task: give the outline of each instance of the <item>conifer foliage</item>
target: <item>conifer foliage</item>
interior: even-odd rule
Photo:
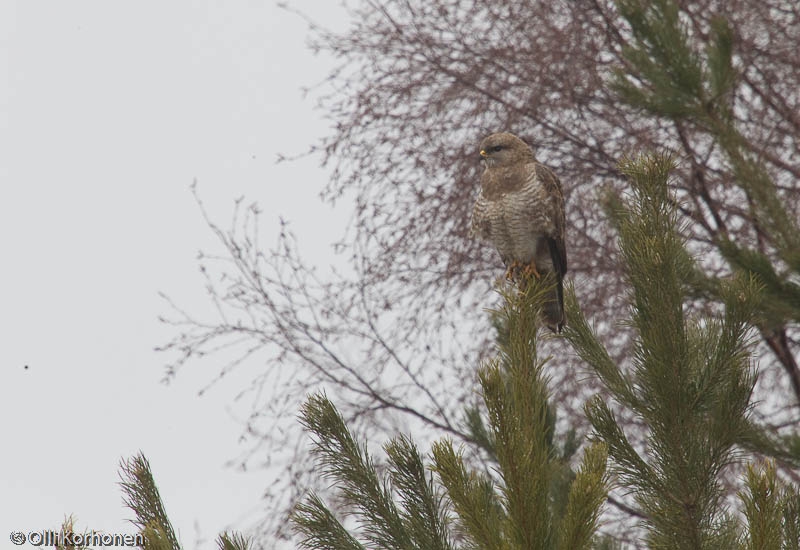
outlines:
[[[555,434],[555,407],[548,388],[547,361],[538,357],[540,311],[550,280],[532,281],[525,291],[502,289],[504,307],[492,313],[499,330],[496,357],[478,370],[477,380],[484,407],[465,414],[476,436],[468,444],[485,451],[492,469],[483,469],[449,438],[435,441],[427,455],[420,451],[411,435],[398,435],[383,446],[386,464],[378,463],[366,444],[355,437],[332,402],[321,392],[308,397],[301,411],[301,423],[311,433],[316,463],[336,494],[336,507],[329,507],[322,496],[312,491],[291,515],[303,549],[597,549],[620,548],[614,534],[598,534],[600,511],[612,486],[634,497],[645,538],[639,546],[654,549],[763,549],[800,550],[800,490],[778,473],[773,461],[743,463],[742,443],[752,438],[751,399],[756,373],[751,358],[753,317],[760,311],[764,289],[756,275],[743,272],[718,283],[717,291],[724,308],[713,318],[684,309],[696,270],[677,222],[677,203],[668,183],[674,160],[667,154],[649,154],[623,160],[619,167],[631,183],[626,195],[606,194],[605,208],[616,230],[630,306],[626,321],[635,334],[633,352],[625,366],[615,363],[581,311],[572,287],[564,294],[568,323],[563,336],[586,366],[603,384],[610,399],[595,397],[584,408],[593,429],[574,470],[569,467],[574,439]],[[169,522],[146,459],[141,454],[122,464],[122,488],[146,542],[145,548],[179,550],[180,545]],[[744,466],[744,478],[735,509],[726,498],[723,473],[732,465]],[[217,541],[221,550],[246,550],[251,543],[239,534],[222,534]],[[646,435],[643,442],[630,437],[619,415],[633,416]]]
[[[726,309],[720,319],[686,317],[683,308],[693,267],[676,227],[676,207],[666,184],[673,163],[667,155],[655,155],[622,161],[620,168],[631,180],[631,195],[625,202],[618,197],[608,197],[608,210],[618,231],[631,304],[630,323],[637,334],[630,369],[624,370],[611,361],[585,321],[571,292],[568,307],[571,322],[566,336],[579,354],[601,378],[619,407],[632,412],[647,429],[647,453],[635,449],[604,399],[594,398],[585,408],[597,437],[608,445],[614,471],[623,486],[634,495],[646,519],[649,548],[734,548],[738,534],[736,525],[727,514],[723,501],[722,470],[736,459],[736,444],[749,433],[748,413],[755,376],[749,353],[748,325],[758,305],[759,288],[753,278],[743,274],[719,285]]]
[[[497,313],[508,334],[498,340],[499,356],[478,372],[488,420],[488,440],[496,466],[495,477],[473,470],[448,439],[433,444],[430,469],[438,475],[438,482],[426,476],[423,458],[409,437],[399,436],[384,447],[389,459],[387,477],[381,478],[365,446],[358,444],[331,402],[323,394],[310,397],[302,412],[303,424],[312,432],[318,461],[356,521],[356,535],[352,535],[315,493],[295,511],[294,519],[305,548],[359,548],[372,545],[383,548],[594,548],[609,542],[596,536],[598,515],[611,481],[605,467],[608,456],[617,485],[634,496],[642,514],[647,548],[797,548],[800,543],[800,494],[795,486],[780,481],[771,462],[748,466],[740,501],[744,522],[733,516],[724,499],[723,470],[740,459],[736,446],[752,431],[748,416],[756,373],[750,359],[752,339],[748,328],[760,304],[761,288],[754,276],[742,273],[718,284],[725,311],[719,318],[691,317],[683,310],[694,268],[677,225],[676,203],[667,182],[674,163],[669,155],[653,154],[624,160],[619,167],[632,183],[628,197],[606,196],[607,210],[617,230],[630,302],[629,323],[637,335],[629,369],[614,363],[584,317],[572,291],[568,291],[566,339],[604,383],[614,403],[595,397],[585,407],[594,432],[560,508],[554,490],[559,463],[552,444],[553,425],[543,362],[536,357],[537,318],[544,282],[533,286],[525,295],[505,294],[505,307]],[[646,429],[647,440],[643,450],[631,442],[615,416],[614,408],[632,413]]]
[[[332,482],[356,526],[353,536],[315,493],[297,507],[293,517],[305,548],[360,548],[364,545],[385,548],[477,548],[566,549],[593,548],[598,515],[608,490],[606,445],[598,441],[587,448],[577,472],[563,479],[563,462],[553,443],[554,428],[543,362],[536,355],[538,316],[547,282],[531,285],[525,294],[506,293],[504,308],[496,313],[507,328],[507,338],[500,340],[498,357],[480,369],[478,377],[486,411],[489,437],[496,462],[493,474],[476,470],[449,438],[434,443],[427,463],[437,478],[426,475],[426,461],[409,436],[399,436],[383,446],[388,458],[387,475],[381,477],[365,445],[357,443],[332,403],[322,394],[311,396],[302,410],[302,422],[314,437],[314,452],[322,471]]]
[[[577,152],[601,151],[583,163],[592,167],[614,165],[600,145],[630,113],[615,110],[619,99],[659,130],[673,127],[692,168],[681,185],[670,186],[674,158],[661,152],[624,159],[617,168],[630,184],[626,194],[606,193],[605,210],[617,235],[621,274],[612,283],[626,290],[629,309],[618,316],[634,335],[628,356],[621,358],[583,313],[573,288],[566,289],[567,327],[563,337],[578,356],[569,368],[586,368],[602,382],[606,395],[590,399],[584,408],[592,431],[576,460],[574,438],[556,435],[556,407],[548,388],[547,361],[537,357],[539,313],[547,281],[531,284],[525,292],[503,291],[503,305],[493,316],[501,330],[496,357],[477,371],[481,406],[467,410],[462,428],[450,422],[427,421],[475,448],[458,447],[452,439],[439,439],[424,453],[410,434],[398,435],[384,444],[380,460],[353,433],[336,407],[322,392],[306,399],[300,421],[311,434],[319,471],[331,484],[336,501],[312,491],[291,514],[301,547],[312,549],[573,549],[606,548],[617,543],[598,534],[599,517],[610,488],[631,496],[644,538],[640,547],[659,549],[800,549],[800,492],[796,486],[800,436],[765,433],[752,417],[756,370],[750,353],[758,337],[770,348],[785,371],[796,396],[800,396],[800,375],[791,338],[800,319],[800,223],[787,204],[796,204],[796,165],[785,157],[797,137],[785,128],[781,142],[771,142],[772,129],[759,130],[747,114],[762,103],[797,128],[794,98],[781,98],[778,78],[769,94],[736,61],[737,30],[724,17],[700,15],[672,0],[621,0],[593,4],[614,43],[608,97],[596,78],[591,82],[603,99],[577,118],[542,119],[528,96],[514,117],[495,113],[501,95],[514,88],[511,78],[479,79],[483,67],[525,67],[519,52],[493,49],[455,58],[477,60],[476,70],[446,72],[436,60],[436,33],[411,35],[382,8],[372,22],[386,20],[397,45],[420,47],[424,55],[399,54],[403,62],[422,63],[424,87],[445,74],[469,90],[441,92],[438,113],[452,114],[451,98],[479,97],[471,115],[530,122],[541,135],[543,150],[558,151],[561,142],[578,143]],[[167,518],[146,460],[141,455],[123,464],[123,491],[150,548],[181,548]],[[565,119],[576,125],[600,104],[612,114],[593,126],[612,129],[605,139],[583,141],[561,129]],[[492,17],[488,29],[519,20],[499,8],[530,14],[526,3],[498,2],[481,5]],[[725,270],[700,269],[688,251],[699,242],[720,254]],[[366,93],[366,121],[390,119],[389,114],[368,110],[387,104]],[[224,535],[218,541],[220,549],[245,549],[250,543],[239,535]],[[331,42],[345,52],[370,40],[381,33],[360,33],[353,42]],[[725,486],[738,466],[744,472],[735,502]],[[396,227],[363,205],[358,212],[368,223]],[[358,131],[346,158],[366,162]],[[773,7],[776,20],[797,22],[797,9]],[[699,219],[705,231],[703,240],[680,223]],[[439,211],[460,213],[465,199],[459,195]],[[698,208],[681,211],[680,198],[702,197]],[[787,71],[796,71],[796,59],[774,51]],[[415,233],[395,232],[416,248],[424,240]],[[461,3],[451,2],[432,21],[445,20]],[[705,179],[722,172],[712,198]],[[590,18],[579,34],[591,35],[600,20]],[[407,140],[407,111],[400,111],[403,131],[398,139]],[[382,180],[354,170],[361,184]],[[489,471],[469,457],[484,452]],[[458,276],[472,278],[474,271],[447,268]],[[638,138],[644,124],[636,123],[627,132]],[[480,91],[495,82],[502,83],[498,93]],[[425,130],[432,102],[423,101]],[[465,193],[445,177],[448,192]],[[394,94],[406,108],[409,91]],[[543,77],[539,72],[523,86],[535,86]],[[398,257],[391,245],[385,257],[394,263]],[[401,150],[405,167],[409,150],[390,147],[392,154]],[[742,205],[728,204],[729,196],[743,197]],[[583,274],[597,269],[597,262],[583,266]],[[443,138],[422,134],[427,144]],[[360,392],[375,397],[370,385]],[[747,92],[738,84],[749,77]],[[383,55],[387,41],[377,40]],[[769,143],[784,153],[770,153]],[[381,406],[399,406],[384,399]],[[339,143],[330,154],[343,152]]]
[[[183,547],[179,541],[168,517],[162,500],[151,471],[149,462],[143,454],[139,454],[122,462],[120,470],[121,485],[125,498],[125,504],[135,513],[135,519],[131,521],[143,536],[145,543],[142,550],[181,550]],[[216,541],[218,550],[251,550],[252,544],[242,533],[220,533]]]
[[[604,185],[621,190],[628,184],[616,163],[626,151],[668,150],[679,160],[672,185],[687,248],[698,260],[675,259],[687,290],[680,309],[709,315],[727,311],[731,283],[759,286],[760,298],[751,320],[760,370],[748,435],[733,448],[775,458],[776,478],[797,480],[800,463],[800,223],[800,63],[800,2],[782,0],[602,0],[563,2],[540,0],[348,0],[351,26],[336,32],[309,14],[312,47],[335,58],[337,65],[314,92],[322,111],[331,121],[331,132],[311,148],[332,171],[322,196],[331,201],[353,201],[353,221],[337,247],[350,268],[324,278],[318,255],[305,256],[285,223],[273,249],[260,249],[258,207],[238,207],[230,228],[208,220],[223,249],[200,257],[201,268],[216,314],[206,318],[178,305],[165,319],[175,330],[174,338],[160,349],[172,353],[167,373],[223,350],[221,373],[253,363],[251,430],[268,450],[300,449],[294,415],[304,396],[324,386],[353,431],[380,442],[393,436],[387,427],[416,424],[409,429],[477,444],[495,459],[492,437],[477,407],[461,422],[464,403],[475,403],[472,357],[485,354],[492,346],[482,309],[498,260],[494,251],[466,237],[480,169],[474,150],[482,135],[504,129],[525,137],[562,180],[566,199],[570,268],[582,310],[592,320],[604,349],[594,350],[613,366],[632,362],[633,332],[615,323],[624,316],[624,282],[613,229],[598,206],[595,190]],[[559,343],[549,366],[562,424],[586,428],[582,405],[587,395],[599,391],[595,378],[585,379]],[[266,507],[292,509],[298,490],[313,474],[311,466],[297,450],[267,484]],[[274,513],[262,526],[264,538],[287,536],[286,513]],[[609,366],[604,383],[621,391],[629,380]],[[624,432],[641,442],[640,424],[625,424],[630,414],[615,417]],[[741,488],[738,472],[727,469],[728,498]],[[639,316],[656,316],[655,299]],[[677,320],[678,306],[672,301],[670,317]],[[262,389],[275,386],[282,399]],[[636,521],[638,510],[620,519]],[[643,332],[642,341],[659,343]]]
[[[678,3],[672,0],[617,0],[616,5],[632,31],[633,38],[622,51],[626,64],[617,68],[611,83],[620,98],[643,112],[704,135],[721,153],[731,172],[731,183],[743,194],[747,215],[754,228],[755,240],[733,239],[731,224],[718,217],[716,221],[718,228],[714,243],[732,269],[752,274],[763,288],[759,313],[750,320],[758,327],[763,339],[780,360],[796,395],[800,400],[800,368],[791,352],[787,328],[800,321],[800,285],[796,284],[800,271],[800,224],[796,213],[789,208],[786,193],[797,188],[797,179],[781,185],[767,168],[768,151],[754,146],[742,130],[750,123],[741,110],[742,98],[737,96],[737,88],[746,68],[734,66],[736,32],[723,15],[712,16],[703,32],[708,35],[704,51],[692,47],[694,30],[686,23]],[[702,295],[724,301],[724,291],[713,277],[701,276],[694,284]]]

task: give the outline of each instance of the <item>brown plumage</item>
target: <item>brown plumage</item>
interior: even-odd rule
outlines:
[[[509,133],[496,133],[485,138],[480,144],[480,154],[486,167],[481,178],[481,190],[473,209],[472,230],[474,235],[493,244],[507,268],[506,276],[522,286],[528,277],[553,276],[555,285],[553,292],[544,305],[542,312],[546,325],[559,333],[565,322],[563,306],[563,278],[567,270],[564,201],[560,182],[550,169],[537,162],[530,147],[519,138]]]

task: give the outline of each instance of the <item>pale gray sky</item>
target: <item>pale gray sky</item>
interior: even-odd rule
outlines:
[[[299,90],[324,78],[332,60],[312,56],[305,46],[307,27],[300,18],[277,8],[273,0],[216,2],[73,0],[69,1],[0,0],[0,249],[3,263],[0,272],[0,411],[3,445],[0,461],[0,545],[7,547],[9,532],[58,528],[65,514],[76,514],[78,527],[133,534],[118,485],[118,461],[141,450],[149,457],[168,511],[187,548],[193,548],[198,537],[211,539],[222,529],[248,526],[261,515],[260,495],[269,478],[263,471],[238,472],[224,465],[244,450],[239,440],[242,430],[228,406],[249,377],[237,375],[201,398],[196,394],[215,374],[213,368],[183,370],[173,385],[160,385],[165,357],[152,350],[174,334],[155,319],[167,310],[156,294],[161,289],[186,307],[201,312],[209,307],[195,261],[197,249],[218,250],[188,190],[194,179],[209,211],[223,225],[229,220],[234,199],[242,195],[262,205],[265,242],[273,243],[278,213],[293,221],[305,252],[325,257],[346,216],[316,199],[326,177],[314,158],[275,165],[276,152],[298,153],[326,132],[326,124]],[[291,3],[326,24],[342,27],[346,18],[335,1],[297,0]]]

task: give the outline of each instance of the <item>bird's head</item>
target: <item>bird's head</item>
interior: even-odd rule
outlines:
[[[495,133],[484,138],[480,145],[480,155],[487,168],[498,166],[506,166],[515,164],[519,162],[526,162],[533,159],[533,154],[531,148],[519,138],[512,134],[508,133]]]

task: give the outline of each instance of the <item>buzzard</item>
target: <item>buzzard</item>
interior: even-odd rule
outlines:
[[[515,281],[522,287],[530,277],[552,277],[553,291],[544,304],[542,313],[546,325],[555,332],[560,332],[565,322],[563,303],[563,278],[567,270],[564,200],[560,181],[549,168],[537,162],[530,147],[519,138],[509,133],[495,133],[485,138],[480,144],[480,154],[485,165],[481,180],[481,190],[473,209],[472,234],[493,244],[506,267],[506,278]]]

